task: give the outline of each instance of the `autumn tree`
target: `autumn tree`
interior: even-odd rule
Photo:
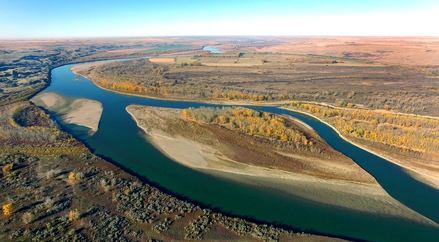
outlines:
[[[12,170],[13,166],[13,164],[8,164],[2,167],[3,174],[4,173],[6,173]]]
[[[79,219],[80,215],[77,209],[73,210],[72,209],[69,213],[68,217],[71,222],[76,220]]]
[[[3,212],[5,216],[9,216],[13,214],[14,213],[14,209],[11,203],[7,203],[9,204],[3,205],[2,210],[3,208]]]
[[[187,110],[185,109],[182,110],[182,114],[186,119],[187,117]]]

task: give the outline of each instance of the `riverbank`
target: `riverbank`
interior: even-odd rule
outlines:
[[[31,101],[37,105],[51,111],[58,113],[63,121],[66,123],[80,125],[91,129],[91,131],[96,132],[98,129],[99,123],[103,110],[102,104],[98,101],[82,98],[75,98],[65,97],[56,93],[48,92],[44,92],[46,93],[41,93],[32,98]]]
[[[329,172],[334,172],[333,177],[340,177],[340,170],[345,174],[344,179],[329,178],[328,174],[324,175],[317,173],[313,175],[276,169],[272,169],[239,162],[215,147],[215,138],[210,133],[203,131],[204,142],[182,135],[175,135],[174,128],[168,127],[169,123],[165,120],[181,117],[179,109],[176,112],[168,108],[156,108],[136,106],[128,106],[127,110],[141,129],[145,131],[148,141],[176,162],[208,174],[217,176],[250,185],[266,187],[294,196],[300,197],[311,201],[358,211],[402,218],[416,221],[420,223],[435,225],[434,223],[398,202],[387,194],[369,174],[362,170],[360,171],[348,166],[338,166],[332,162],[319,159],[307,159],[308,164],[312,166],[319,166]],[[292,154],[283,154],[289,156],[303,160],[303,157]],[[187,126],[192,125],[193,121],[185,121]],[[352,173],[356,174],[357,180],[352,180]],[[373,181],[363,178],[368,175]]]
[[[247,101],[227,100],[203,100],[199,99],[177,98],[167,97],[163,96],[159,97],[145,94],[141,94],[125,91],[121,91],[104,87],[94,80],[91,76],[83,74],[82,72],[90,70],[104,64],[106,64],[109,62],[93,62],[91,63],[87,63],[75,65],[70,68],[71,72],[77,75],[87,79],[100,88],[104,90],[119,94],[132,96],[135,97],[140,97],[159,100],[173,101],[188,102],[193,102],[210,104],[219,105],[228,105],[251,106],[279,106],[289,102],[283,101],[253,101],[245,100]]]
[[[393,153],[393,155],[385,154],[381,150],[381,152],[376,148],[370,145],[364,144],[359,144],[345,136],[331,124],[319,117],[308,112],[305,112],[301,110],[291,108],[281,107],[282,109],[291,111],[305,114],[310,116],[316,119],[325,124],[335,131],[341,138],[347,142],[360,148],[368,152],[386,160],[401,167],[409,174],[414,178],[439,190],[439,175],[435,172],[428,169],[423,168],[415,163],[413,162],[408,162],[401,159],[397,159]]]

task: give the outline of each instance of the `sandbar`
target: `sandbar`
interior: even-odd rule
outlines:
[[[218,150],[212,147],[186,138],[178,135],[172,135],[164,132],[161,126],[165,123],[161,119],[166,111],[162,108],[155,108],[153,112],[159,113],[155,119],[147,119],[138,106],[131,105],[126,108],[139,127],[147,134],[147,140],[166,155],[175,161],[198,171],[243,183],[277,190],[283,193],[320,203],[357,211],[411,220],[421,223],[437,226],[437,224],[402,204],[390,196],[376,181],[372,183],[320,178],[309,175],[268,168],[237,162],[225,156]],[[322,159],[310,162],[315,164],[324,162]],[[326,167],[330,164],[321,164]]]
[[[102,104],[99,102],[94,100],[82,98],[75,98],[65,97],[56,93],[52,92],[44,92],[32,98],[31,101],[37,105],[51,111],[58,113],[64,122],[70,124],[74,124],[90,128],[92,131],[97,132],[100,120],[103,110]]]

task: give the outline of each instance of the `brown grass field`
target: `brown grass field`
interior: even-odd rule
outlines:
[[[321,37],[319,38],[285,38],[283,43],[279,45],[271,46],[258,49],[259,52],[274,52],[304,54],[310,54],[332,56],[342,58],[351,58],[363,60],[371,60],[377,62],[391,64],[414,65],[439,65],[439,38],[435,37],[421,38],[411,37],[409,38],[397,37]]]

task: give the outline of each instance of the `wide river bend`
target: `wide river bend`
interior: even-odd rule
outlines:
[[[101,89],[85,78],[74,80],[77,76],[69,70],[72,65],[65,65],[52,70],[51,85],[42,92],[55,92],[65,96],[89,98],[101,102],[104,107],[98,130],[93,136],[89,136],[86,128],[64,123],[57,119],[62,127],[89,147],[92,152],[133,173],[173,193],[191,200],[230,214],[299,229],[303,231],[314,232],[361,240],[380,241],[439,241],[439,228],[389,216],[361,212],[310,201],[271,189],[243,184],[203,173],[183,166],[171,160],[161,153],[145,140],[144,133],[125,110],[128,105],[133,104],[161,107],[181,108],[196,107],[218,107],[216,105],[188,102],[168,101],[136,97],[114,93]],[[344,141],[332,128],[309,116],[284,110],[274,107],[250,107],[255,109],[274,113],[291,115],[313,127],[326,142],[336,149],[351,158],[364,169],[371,174],[390,195],[405,205],[439,224],[439,191],[412,178],[400,167]]]

